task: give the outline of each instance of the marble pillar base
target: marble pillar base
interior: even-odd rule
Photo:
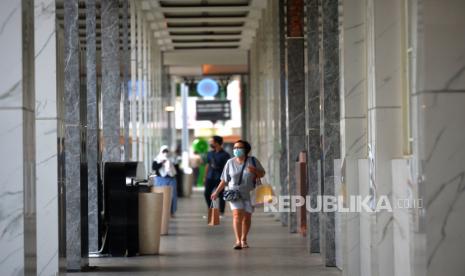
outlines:
[[[393,206],[393,218],[396,223],[393,226],[394,254],[394,276],[408,275],[412,275],[411,264],[412,266],[412,259],[411,255],[413,252],[413,242],[411,238],[413,229],[412,212],[415,210],[408,208],[399,208],[402,207],[409,207],[408,206]],[[398,159],[392,161],[393,200],[393,204],[401,203],[408,203],[404,200],[409,200],[413,205],[413,198],[414,192],[412,189],[413,180],[410,173],[410,160],[406,159]]]
[[[280,190],[279,195],[283,196],[285,195],[289,195],[288,184],[287,163],[287,153],[283,153],[285,154],[281,154],[280,169]],[[281,224],[284,226],[288,226],[289,213],[285,212],[281,212],[280,215]]]
[[[361,238],[360,233],[360,213],[354,212],[345,213],[342,218],[345,222],[342,228],[343,257],[343,266],[342,270],[344,276],[360,275],[360,242]],[[359,195],[359,168],[358,166],[359,160],[346,158],[343,170],[345,183],[343,185],[347,197]]]
[[[307,167],[308,171],[308,194],[310,198],[312,208],[317,208],[317,198],[320,192],[321,183],[320,180],[321,165],[319,160],[320,156],[320,142],[319,131],[312,131],[308,136],[308,163]],[[308,240],[308,249],[310,253],[319,253],[320,251],[319,241],[320,237],[319,232],[319,216],[317,212],[312,212],[308,214],[307,222],[308,226],[307,236]],[[319,111],[318,109],[318,114],[319,118]]]
[[[335,228],[335,255],[336,265],[339,269],[343,269],[343,258],[345,257],[343,254],[343,231],[346,227],[346,223],[345,218],[346,213],[336,212],[335,215],[335,220],[334,224]],[[342,159],[334,159],[334,183],[335,191],[334,195],[338,198],[344,194],[343,188],[343,184],[341,181],[341,171]]]
[[[360,215],[360,273],[361,276],[371,276],[375,275],[374,263],[376,260],[374,253],[376,248],[372,246],[372,242],[374,233],[376,217],[375,217],[374,213],[361,212]],[[358,161],[359,187],[359,191],[362,198],[369,195],[369,163],[367,159],[359,159]]]

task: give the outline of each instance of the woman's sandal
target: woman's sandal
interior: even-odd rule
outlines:
[[[236,243],[233,248],[233,249],[238,250],[242,249],[242,247],[241,243]]]
[[[249,246],[246,241],[242,241],[241,243],[241,247],[244,248],[249,248]]]

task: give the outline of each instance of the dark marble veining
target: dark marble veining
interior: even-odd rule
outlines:
[[[287,138],[288,150],[287,155],[289,182],[289,195],[297,195],[295,171],[296,163],[300,152],[306,150],[305,127],[305,68],[304,39],[299,30],[303,30],[303,13],[296,11],[303,5],[303,1],[296,0],[287,2],[288,15],[287,20],[288,36],[286,40],[287,45],[286,52],[287,59],[286,86],[287,107],[286,111],[287,115]],[[289,231],[293,233],[297,232],[297,218],[295,212],[290,212],[289,217]],[[296,26],[300,23],[302,26]],[[297,35],[292,37],[288,35]]]
[[[287,98],[286,91],[286,51],[285,47],[286,41],[285,10],[285,0],[279,0],[279,60],[280,82],[280,138],[281,142],[280,153],[280,178],[281,188],[280,195],[289,195],[288,183],[287,150],[288,146],[287,141],[287,115],[286,111],[287,107],[286,98]],[[288,225],[288,213],[282,211],[281,216],[281,223],[286,226]]]
[[[339,58],[339,22],[338,1],[322,1],[323,31],[323,89],[320,94],[321,108],[321,119],[323,123],[320,127],[320,131],[322,135],[323,156],[322,154],[323,192],[324,195],[335,195],[334,185],[334,160],[340,158],[340,111]],[[327,266],[336,266],[335,253],[335,224],[334,213],[325,213],[325,225],[324,237],[320,237],[325,240],[324,242],[325,262]]]
[[[122,0],[122,45],[123,49],[122,56],[122,84],[123,101],[123,110],[124,132],[124,157],[125,161],[129,161],[130,157],[129,155],[130,151],[129,146],[130,148],[129,137],[130,108],[129,89],[128,85],[130,78],[130,57],[129,34],[129,0]]]
[[[65,1],[64,8],[65,68],[64,80],[65,116],[65,135],[64,139],[65,155],[65,172],[66,194],[66,238],[67,260],[67,269],[72,270],[79,270],[87,264],[82,262],[82,244],[87,242],[82,235],[84,231],[81,218],[81,137],[80,114],[80,90],[79,47],[78,18],[78,3],[74,1]]]
[[[120,104],[121,96],[120,64],[119,41],[119,7],[117,2],[112,0],[102,0],[101,20],[102,30],[102,89],[103,143],[103,154],[102,159],[104,162],[121,160],[120,133]]]
[[[89,249],[92,253],[98,251],[98,175],[98,154],[99,150],[98,145],[98,134],[99,128],[98,121],[97,98],[97,72],[96,63],[97,59],[96,52],[96,0],[86,0],[86,63],[87,111],[87,141],[86,150],[88,169],[88,210],[89,232]]]
[[[311,198],[311,206],[316,209],[317,201],[317,197],[319,193],[318,168],[318,161],[321,157],[320,144],[320,71],[319,48],[319,33],[318,29],[319,23],[319,0],[309,0],[306,2],[307,16],[307,64],[308,68],[307,95],[306,103],[307,105],[307,129],[308,165],[308,192]],[[308,213],[308,229],[309,249],[310,253],[316,253],[320,252],[319,235],[319,216],[317,212]]]

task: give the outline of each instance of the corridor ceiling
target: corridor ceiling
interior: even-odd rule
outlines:
[[[267,0],[146,0],[141,0],[141,8],[145,13],[146,19],[150,22],[150,26],[164,54],[164,63],[176,71],[176,69],[183,71],[190,70],[187,66],[192,66],[193,71],[199,70],[199,66],[206,64],[241,66],[247,66],[247,51],[250,47],[257,30],[262,12],[266,7]]]
[[[173,67],[181,66],[186,70],[189,65],[197,68],[206,64],[220,65],[243,66],[247,65],[247,52],[250,47],[259,25],[259,21],[263,11],[266,7],[267,0],[136,0],[137,8],[142,11],[144,17],[149,24],[152,33],[164,55],[164,64]],[[85,0],[79,0],[79,29],[81,45],[85,49],[86,38],[85,9]],[[101,30],[100,19],[101,1],[97,0],[97,50],[101,49]],[[57,16],[58,22],[62,27],[64,22],[63,0],[57,0]],[[120,21],[123,15],[120,8]],[[122,32],[120,27],[120,36],[122,39]]]
[[[146,19],[150,21],[150,25],[160,45],[162,50],[223,49],[248,49],[255,34],[262,11],[266,4],[266,1],[260,0],[161,0],[157,1],[151,0],[141,0],[141,9],[146,13]]]

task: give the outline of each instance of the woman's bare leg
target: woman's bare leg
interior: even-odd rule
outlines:
[[[251,218],[252,214],[245,211],[242,220],[242,229],[241,234],[242,232],[241,240],[241,242],[243,245],[247,245],[247,236],[251,226]]]
[[[242,232],[242,223],[244,215],[244,210],[240,209],[237,209],[233,210],[233,227],[236,239],[236,244],[238,244],[241,242]]]

